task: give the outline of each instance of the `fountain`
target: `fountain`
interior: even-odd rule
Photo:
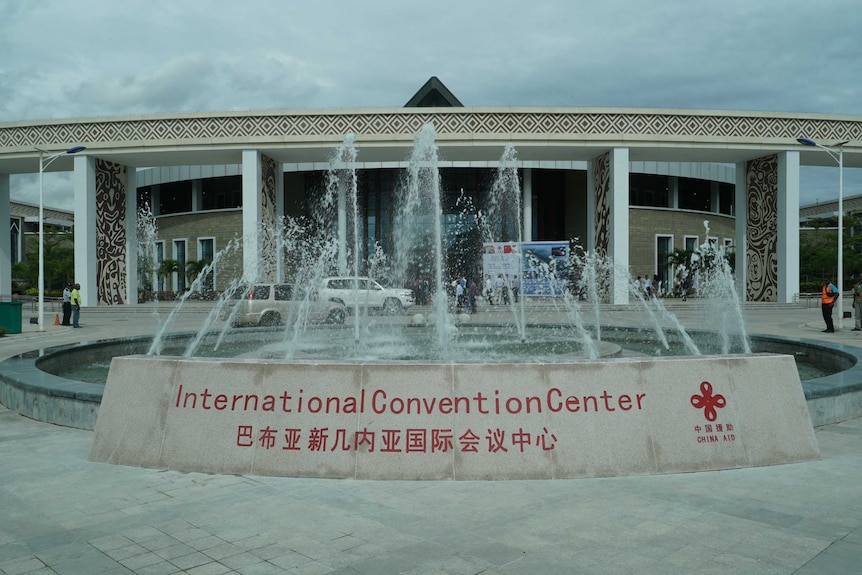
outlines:
[[[162,355],[169,317],[146,355],[115,358],[110,368],[90,458],[106,462],[209,472],[390,479],[482,479],[555,478],[691,471],[798,461],[819,456],[793,357],[752,354],[749,347],[732,356],[729,336],[720,356],[703,356],[693,339],[660,301],[631,292],[662,349],[670,351],[669,332],[681,342],[682,356],[655,358],[635,356],[605,338],[599,309],[610,284],[632,279],[606,258],[576,248],[565,273],[533,254],[518,254],[519,270],[548,284],[547,305],[562,306],[564,321],[528,323],[526,298],[467,322],[451,314],[446,288],[439,163],[434,126],[428,124],[416,135],[395,224],[395,246],[390,260],[376,250],[367,256],[360,241],[356,178],[357,138],[350,134],[334,155],[317,222],[286,220],[278,224],[276,268],[297,285],[314,285],[331,270],[358,275],[365,269],[387,270],[395,281],[403,280],[411,260],[433,262],[432,303],[427,321],[373,316],[356,307],[347,326],[315,326],[301,313],[281,329],[229,332],[230,318],[219,332],[211,319],[179,355]],[[515,148],[506,145],[486,212],[477,215],[485,241],[521,244],[520,191]],[[721,254],[704,252],[702,287],[731,283],[708,293],[715,300],[733,299],[732,278]],[[330,234],[333,208],[339,213],[337,241]],[[214,306],[220,310],[229,304],[225,295]],[[226,352],[232,339],[242,351]],[[204,357],[224,350],[228,357]],[[306,304],[316,296],[308,289]]]

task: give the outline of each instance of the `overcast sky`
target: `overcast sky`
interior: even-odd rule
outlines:
[[[121,0],[0,0],[0,122],[39,119],[163,112],[403,106],[428,78],[437,75],[465,106],[543,106],[636,107],[803,112],[862,115],[862,8],[858,0],[601,0],[436,0],[432,3],[407,0]],[[803,169],[801,203],[837,198],[837,170]],[[52,175],[46,181],[46,204],[69,209],[68,178]],[[34,202],[35,176],[13,178],[13,199]],[[862,193],[862,169],[845,171],[845,195]]]

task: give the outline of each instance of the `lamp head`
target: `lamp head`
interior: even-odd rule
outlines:
[[[65,154],[73,154],[86,150],[86,146],[82,146],[78,145],[80,146],[75,146],[70,148],[65,151]]]
[[[819,145],[814,141],[810,139],[806,138],[797,138],[797,142],[798,142],[803,145],[815,147]]]

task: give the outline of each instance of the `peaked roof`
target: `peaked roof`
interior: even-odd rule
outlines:
[[[405,105],[405,107],[463,107],[463,105],[436,76],[432,76]]]

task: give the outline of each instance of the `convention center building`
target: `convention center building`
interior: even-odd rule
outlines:
[[[156,260],[209,261],[235,238],[244,238],[235,268],[217,268],[208,289],[221,290],[239,274],[250,280],[260,280],[261,225],[308,214],[322,190],[336,150],[350,133],[355,150],[361,242],[368,249],[391,250],[395,225],[393,208],[417,133],[433,125],[438,156],[445,239],[455,237],[465,199],[481,207],[508,146],[514,148],[521,193],[521,239],[525,242],[574,242],[586,250],[608,257],[634,275],[655,276],[670,286],[674,273],[667,255],[712,241],[733,253],[742,298],[749,301],[792,301],[799,290],[799,170],[802,165],[835,166],[834,155],[817,146],[801,145],[799,138],[828,147],[841,143],[843,165],[862,168],[862,117],[781,113],[647,109],[466,107],[436,78],[432,78],[401,108],[180,113],[0,123],[0,220],[10,220],[10,174],[40,173],[40,155],[46,171],[73,171],[75,271],[86,305],[136,303],[140,289],[138,246],[140,209],[146,205],[157,223]],[[11,254],[9,241],[0,248],[0,299],[11,294]],[[188,279],[183,272],[153,279],[160,289],[187,290]],[[627,286],[614,286],[610,300],[617,305],[629,302]]]

